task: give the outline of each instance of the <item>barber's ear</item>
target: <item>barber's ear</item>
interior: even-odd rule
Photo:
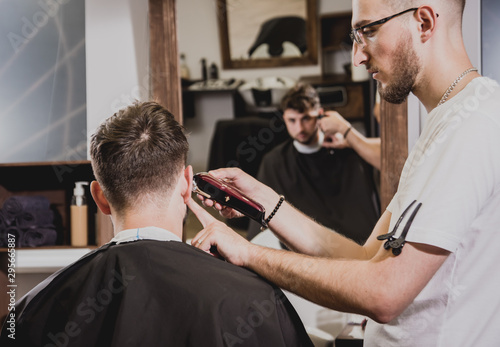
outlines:
[[[110,215],[111,213],[111,209],[109,203],[105,197],[101,187],[100,188],[100,184],[96,181],[92,181],[90,187],[91,194],[98,207],[101,211],[102,213],[106,215]]]
[[[186,183],[186,187],[187,189],[182,192],[182,195],[186,204],[189,200],[191,196],[193,184],[193,170],[191,165],[188,165],[184,170],[184,179]]]
[[[439,16],[432,7],[428,6],[423,6],[418,9],[416,13],[416,17],[419,23],[420,35],[421,41],[424,43],[433,36],[436,25],[436,21]]]

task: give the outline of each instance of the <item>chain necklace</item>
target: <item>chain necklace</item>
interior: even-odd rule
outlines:
[[[459,82],[469,73],[474,71],[478,71],[478,69],[473,67],[474,68],[470,68],[465,71],[459,76],[458,76],[456,80],[451,84],[443,95],[441,99],[438,104],[438,106],[439,106],[446,102],[450,94]]]

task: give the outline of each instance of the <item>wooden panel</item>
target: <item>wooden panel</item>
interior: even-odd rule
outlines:
[[[321,36],[321,46],[322,50],[334,50],[345,49],[347,43],[347,47],[351,46],[350,34],[351,24],[352,12],[345,12],[341,13],[331,13],[320,16]]]
[[[177,121],[182,124],[182,113],[181,90],[176,24],[176,11],[175,0],[149,0],[150,43],[150,57],[152,97],[175,115]]]
[[[381,207],[383,212],[396,192],[398,185],[401,172],[408,155],[408,140],[407,101],[400,105],[396,105],[388,103],[382,100],[381,105],[381,141],[382,145],[381,182]]]
[[[365,117],[365,100],[363,92],[363,86],[360,84],[356,85],[347,85],[345,86],[347,94],[347,105],[339,107],[334,107],[333,109],[341,114],[345,119],[352,120],[364,120]]]

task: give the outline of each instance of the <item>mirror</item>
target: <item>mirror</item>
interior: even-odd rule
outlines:
[[[61,161],[70,160],[86,156],[87,148],[86,111],[87,113],[86,80],[85,5],[84,1],[75,1],[63,4],[55,3],[50,9],[41,2],[8,0],[1,3],[0,8],[0,75],[1,104],[0,119],[1,123],[0,130],[0,163]]]
[[[258,68],[284,66],[317,65],[317,0],[217,0],[218,20],[222,61],[223,69]]]

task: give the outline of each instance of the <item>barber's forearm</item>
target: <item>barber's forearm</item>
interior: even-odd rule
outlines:
[[[376,319],[378,318],[377,296],[379,295],[379,279],[368,272],[362,261],[335,260],[326,258],[317,258],[286,251],[281,251],[254,246],[249,253],[249,258],[246,266],[274,283],[280,287],[296,294],[322,306],[336,310],[366,315]],[[371,282],[373,277],[376,282]]]
[[[381,164],[381,142],[380,138],[367,138],[357,131],[357,130],[353,128],[347,136],[346,140],[353,149],[367,162],[374,167],[380,170]]]
[[[243,265],[283,288],[318,304],[336,310],[362,314],[382,323],[388,322],[400,315],[423,289],[448,257],[449,252],[437,247],[421,244],[406,244],[402,253],[397,258],[379,242],[377,254],[369,260],[348,260],[313,257],[292,252],[271,249],[254,245],[248,246]]]
[[[269,226],[274,233],[291,249],[298,252],[310,255],[334,258],[364,258],[364,252],[363,248],[353,241],[317,223],[289,204],[285,202],[279,209],[276,214],[272,219]]]

